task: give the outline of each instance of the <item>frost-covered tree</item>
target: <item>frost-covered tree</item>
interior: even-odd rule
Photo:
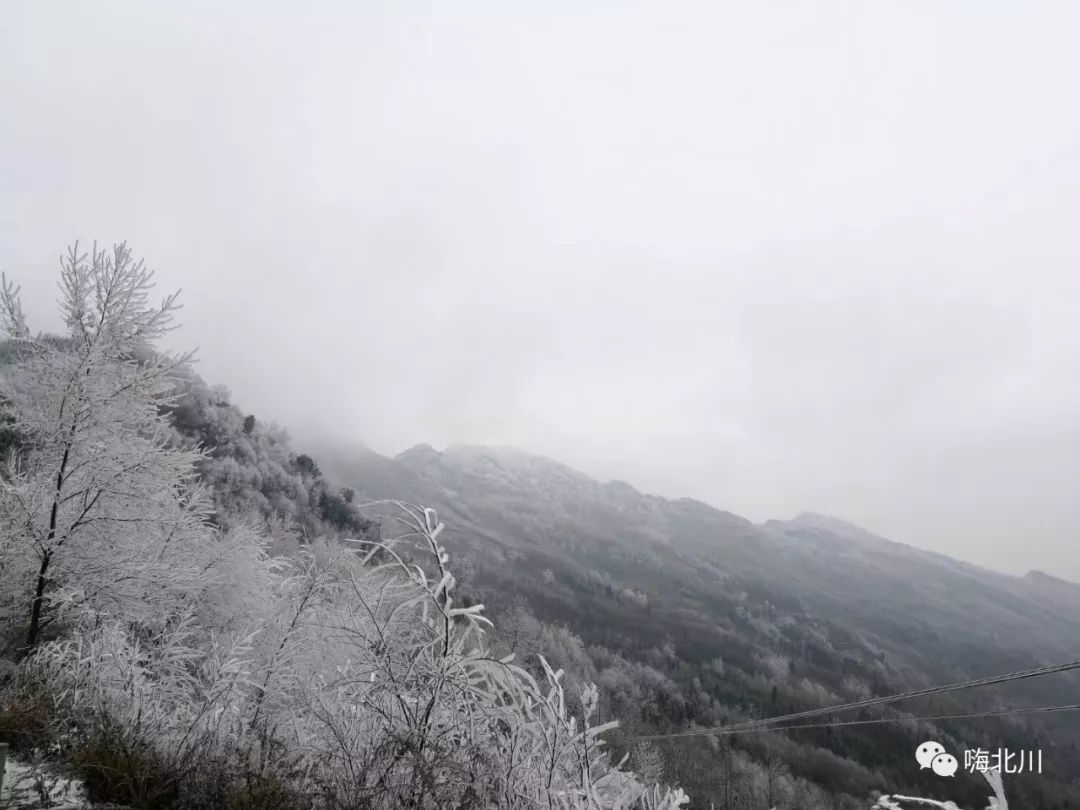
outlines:
[[[63,338],[32,335],[23,315],[17,289],[4,277],[0,300],[0,318],[11,342],[14,358],[2,379],[6,416],[21,440],[0,479],[0,556],[5,589],[27,619],[22,651],[29,652],[64,608],[85,609],[131,622],[165,610],[168,595],[197,582],[197,558],[191,547],[205,543],[206,499],[193,474],[197,453],[166,446],[166,424],[159,410],[171,390],[171,375],[189,356],[155,352],[153,343],[169,330],[177,306],[176,294],[153,306],[149,301],[153,274],[122,244],[109,251],[94,249],[88,255],[73,247],[61,261],[60,302],[68,333]]]
[[[608,759],[601,735],[617,724],[596,724],[597,689],[583,686],[572,710],[559,672],[540,659],[545,678],[538,680],[508,658],[492,658],[485,648],[483,606],[460,607],[455,604],[447,551],[438,541],[442,528],[431,509],[407,508],[407,532],[381,543],[362,542],[356,549],[314,544],[269,582],[273,603],[257,625],[199,640],[194,616],[188,616],[150,644],[133,639],[116,624],[106,624],[67,642],[47,644],[32,660],[28,672],[62,691],[67,724],[92,740],[106,736],[183,781],[212,772],[220,783],[287,783],[289,794],[319,808],[531,808],[551,810],[674,810],[688,802],[683,792],[638,777]],[[127,779],[147,796],[139,770]]]
[[[208,499],[196,473],[200,461],[215,482],[280,494],[270,452],[258,424],[243,432],[243,418],[221,391],[204,403],[216,419],[196,419],[216,456],[176,441],[174,397],[187,355],[161,354],[153,343],[170,328],[177,298],[150,305],[151,273],[122,246],[83,255],[74,247],[61,262],[61,303],[69,333],[60,338],[30,334],[15,289],[5,278],[0,289],[0,316],[10,338],[3,381],[4,427],[13,438],[0,485],[0,582],[25,618],[15,696],[38,699],[54,736],[49,746],[79,767],[93,796],[142,808],[183,807],[292,807],[330,810],[457,807],[562,810],[674,810],[689,801],[681,791],[661,785],[659,763],[639,750],[646,780],[609,758],[602,736],[617,724],[600,722],[593,669],[581,641],[564,629],[539,627],[538,641],[554,655],[527,667],[489,651],[483,605],[460,604],[435,511],[401,504],[395,518],[405,531],[373,537],[346,498],[329,490],[312,458],[289,458],[289,481],[323,510],[324,525],[363,530],[350,540],[309,537],[303,545],[289,544],[294,525],[240,496],[228,527],[210,522]],[[559,667],[565,664],[578,672],[570,685]],[[280,557],[268,556],[271,547],[289,549]]]

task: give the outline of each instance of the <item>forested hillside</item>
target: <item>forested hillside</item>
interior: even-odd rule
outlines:
[[[1013,807],[1059,810],[1079,806],[1077,714],[1015,715],[933,721],[912,719],[1076,702],[1072,673],[823,718],[827,727],[671,738],[664,736],[1073,659],[1080,648],[1079,587],[1043,574],[1012,578],[885,540],[841,521],[813,514],[758,525],[703,503],[648,496],[621,482],[601,483],[551,460],[504,448],[418,446],[392,459],[342,442],[295,446],[284,430],[241,408],[194,373],[190,356],[162,353],[154,343],[170,324],[176,300],[150,306],[151,275],[122,246],[110,253],[68,254],[60,284],[67,336],[34,335],[26,325],[14,287],[4,284],[3,406],[0,570],[4,610],[1,736],[47,797],[49,780],[72,778],[86,799],[139,808],[723,808],[727,810],[843,810],[873,806],[883,792],[916,794],[983,808],[988,785],[970,772],[946,780],[916,766],[911,752],[926,739],[953,749],[1042,749],[1046,772],[1006,778]],[[898,719],[895,723],[836,727],[828,721]]]
[[[69,333],[58,338],[30,332],[15,287],[5,279],[0,292],[0,322],[7,333],[2,370],[4,467],[0,483],[0,600],[3,606],[0,741],[9,743],[19,785],[5,784],[5,803],[26,808],[89,800],[134,808],[396,808],[491,807],[672,809],[687,803],[681,790],[667,788],[659,771],[637,773],[609,756],[602,738],[614,725],[600,721],[597,687],[580,681],[568,685],[562,673],[535,655],[525,667],[494,651],[484,607],[457,597],[452,548],[434,509],[400,505],[384,528],[359,514],[350,491],[331,487],[310,455],[294,454],[284,433],[234,408],[222,389],[209,389],[190,371],[189,356],[160,352],[154,344],[171,325],[177,298],[151,305],[152,275],[122,244],[110,252],[70,250],[61,267],[61,308]]]
[[[391,460],[362,447],[338,447],[321,447],[323,468],[370,499],[398,491],[442,509],[470,551],[470,585],[488,605],[513,605],[528,627],[562,626],[574,643],[549,641],[548,654],[569,670],[598,681],[612,713],[624,720],[614,739],[629,747],[635,734],[722,724],[1076,659],[1080,646],[1080,617],[1075,610],[1076,586],[1035,574],[1017,579],[886,540],[836,519],[811,514],[759,525],[699,502],[646,496],[623,482],[601,483],[552,461],[505,448],[417,446]],[[1077,715],[1065,713],[814,730],[662,742],[659,748],[668,773],[695,798],[706,797],[721,807],[863,807],[871,791],[892,789],[984,806],[986,789],[981,779],[960,773],[945,787],[937,776],[912,766],[911,752],[923,739],[939,739],[954,748],[1043,747],[1047,772],[1010,777],[1010,798],[1023,807],[1067,808],[1080,802],[1075,776],[1080,730]],[[942,715],[1075,703],[1078,679],[1068,674],[925,699],[835,719]]]

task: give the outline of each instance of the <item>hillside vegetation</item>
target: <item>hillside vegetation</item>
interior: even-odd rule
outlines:
[[[356,512],[351,493],[330,487],[311,457],[291,454],[285,434],[237,411],[221,390],[208,389],[188,369],[189,356],[157,352],[153,344],[171,325],[175,296],[153,307],[151,273],[122,245],[109,252],[70,250],[59,281],[67,336],[33,335],[23,316],[16,288],[3,281],[0,312],[8,336],[3,373],[5,463],[0,491],[0,572],[6,669],[0,731],[19,759],[41,773],[76,776],[89,799],[143,808],[672,808],[685,804],[685,795],[609,759],[601,736],[614,726],[599,719],[597,687],[565,684],[562,673],[538,657],[528,669],[491,650],[483,606],[458,601],[444,527],[433,509],[399,505],[387,532]],[[41,786],[38,806],[48,806],[48,790]]]
[[[468,588],[526,628],[550,658],[578,677],[600,683],[602,704],[623,722],[611,738],[618,750],[632,750],[635,736],[730,723],[1077,659],[1080,648],[1080,616],[1075,609],[1079,587],[1035,573],[1018,579],[889,541],[833,518],[811,514],[759,525],[699,502],[646,496],[623,482],[601,483],[553,461],[505,448],[455,446],[440,452],[422,445],[389,459],[362,447],[319,447],[324,470],[372,500],[396,491],[438,507],[467,556]],[[1009,797],[1022,807],[1071,808],[1080,803],[1076,766],[1080,731],[1075,713],[877,725],[659,742],[664,770],[693,797],[724,807],[865,807],[875,790],[932,796],[982,808],[987,786],[976,774],[960,773],[948,783],[914,765],[911,753],[925,739],[940,740],[951,748],[1044,749],[1045,773],[1010,776]],[[838,716],[837,720],[953,714],[1075,703],[1077,679],[1071,673],[905,703],[889,709]]]
[[[1043,749],[1046,772],[1007,777],[1012,807],[1058,810],[1080,806],[1076,714],[1005,716],[932,722],[914,718],[1076,702],[1077,679],[1067,674],[823,719],[896,721],[888,724],[670,738],[663,736],[1078,658],[1080,587],[1037,572],[1017,579],[891,542],[836,519],[814,514],[759,525],[697,501],[649,496],[622,482],[601,483],[556,462],[507,448],[417,446],[392,459],[340,441],[296,447],[285,431],[232,403],[228,391],[195,375],[189,356],[164,354],[154,343],[171,324],[176,299],[150,306],[151,276],[122,245],[110,253],[68,254],[60,280],[66,336],[33,335],[22,317],[16,290],[5,281],[0,302],[9,341],[2,346],[0,530],[1,735],[30,774],[75,778],[90,800],[138,808],[722,808],[726,810],[843,810],[891,806],[881,794],[921,795],[983,808],[988,792],[984,779],[964,771],[948,781],[916,767],[912,753],[923,740],[939,740],[956,753],[968,748]]]

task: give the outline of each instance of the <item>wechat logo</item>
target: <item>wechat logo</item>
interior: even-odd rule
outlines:
[[[950,777],[954,776],[958,768],[958,761],[954,756],[946,752],[945,747],[935,741],[926,741],[916,749],[915,757],[921,769],[931,768],[936,775]]]

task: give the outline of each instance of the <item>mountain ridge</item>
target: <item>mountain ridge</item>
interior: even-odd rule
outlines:
[[[806,511],[789,520],[771,520],[758,524],[694,498],[671,499],[642,493],[632,486],[603,482],[554,460],[515,449],[458,444],[439,452],[430,445],[417,445],[389,460],[372,451],[354,464],[323,451],[337,477],[375,497],[388,497],[390,487],[433,501],[452,515],[459,513],[462,498],[470,503],[463,523],[483,530],[485,522],[505,522],[499,508],[489,509],[485,519],[476,507],[488,499],[535,516],[545,505],[561,515],[547,518],[546,533],[531,533],[509,524],[510,544],[541,544],[542,536],[576,534],[642,548],[672,548],[704,558],[722,568],[744,568],[770,584],[804,596],[800,590],[827,601],[830,581],[834,590],[851,589],[846,577],[877,571],[877,580],[910,589],[922,588],[936,601],[955,583],[998,590],[1001,599],[989,600],[991,613],[1009,618],[1005,605],[1033,590],[1024,578],[986,568],[942,554],[886,539],[841,519]],[[914,580],[930,575],[931,582],[904,583],[905,573]],[[758,561],[762,548],[770,558],[764,566]],[[823,566],[820,553],[828,548],[829,564]],[[585,523],[574,523],[573,517],[585,518]],[[1076,619],[1058,617],[1074,625]]]
[[[652,667],[674,697],[639,718],[652,732],[684,728],[687,723],[710,725],[1009,672],[1077,659],[1080,648],[1080,594],[1035,577],[1015,577],[884,538],[846,521],[812,512],[756,523],[693,498],[670,498],[643,493],[625,482],[603,482],[554,460],[513,449],[458,444],[442,451],[420,444],[392,458],[332,446],[312,447],[328,475],[354,489],[363,501],[395,497],[435,508],[446,525],[445,544],[452,558],[464,563],[463,580],[472,597],[512,616],[518,604],[541,621],[573,633],[590,653],[544,652],[561,668],[586,671],[613,655],[633,666]],[[1080,748],[1080,730],[1063,718],[1041,717],[1022,721],[984,721],[903,731],[884,728],[814,738],[815,744],[845,757],[859,749],[892,784],[924,791],[932,789],[881,747],[907,748],[920,742],[906,735],[942,740],[957,749],[976,741],[995,746],[1017,734],[1035,735],[1062,760]],[[1006,706],[1074,703],[1079,681],[1067,674],[1038,683],[1009,685],[987,694],[936,698],[932,707],[910,707],[911,712],[962,714]],[[672,754],[680,783],[709,796],[710,750],[702,746],[700,772],[683,763],[687,751]],[[830,776],[802,769],[801,758],[814,757],[801,749],[788,766],[824,785],[870,786],[866,772],[855,768]],[[1071,807],[1034,799],[1030,807]],[[1041,787],[1033,783],[1023,796],[1040,796]],[[633,701],[622,710],[634,716]]]
[[[588,681],[600,685],[605,717],[617,717],[624,729],[610,738],[619,753],[631,752],[635,735],[711,726],[804,709],[1073,659],[1080,648],[1080,615],[1034,577],[1020,580],[894,542],[838,518],[811,512],[758,524],[694,498],[667,498],[642,492],[626,481],[597,479],[550,458],[507,447],[455,444],[441,450],[421,443],[390,457],[354,441],[295,439],[295,457],[286,444],[264,448],[315,497],[281,502],[317,519],[324,500],[343,499],[383,533],[399,534],[392,500],[434,507],[447,528],[441,536],[458,586],[459,604],[485,603],[495,623],[491,638],[501,652],[540,652],[566,674],[572,691]],[[1080,742],[1080,731],[1061,718],[1039,716],[1018,721],[992,720],[940,728],[923,723],[831,733],[805,731],[764,742],[749,738],[737,743],[745,775],[779,756],[793,777],[850,799],[876,788],[928,793],[935,786],[895,754],[929,737],[961,749],[963,743],[1040,742],[1052,758],[1064,759]],[[173,418],[194,439],[224,440],[208,479],[226,503],[251,501],[246,490],[236,492],[231,458],[248,443],[261,448],[264,429],[256,419],[252,435],[243,414],[202,385]],[[932,706],[903,707],[906,713],[964,713],[1010,705],[1071,702],[1078,683],[1066,675],[1030,689],[1021,684],[994,694],[937,698]],[[660,745],[673,779],[704,800],[718,798],[715,750],[701,742]],[[1064,810],[1068,786],[1020,786],[1017,798],[1055,796],[1054,802],[1034,798],[1028,805]],[[271,505],[293,490],[265,489],[269,479],[255,475]]]
[[[777,530],[801,528],[825,530],[836,536],[859,542],[883,544],[948,561],[952,564],[977,569],[982,572],[1021,581],[1033,574],[1042,574],[1038,570],[1019,575],[880,535],[846,519],[812,510],[804,510],[789,518],[769,518],[756,522],[700,498],[687,496],[670,497],[647,492],[620,478],[605,479],[579,470],[572,466],[544,454],[531,452],[512,445],[490,445],[460,442],[450,443],[441,451],[428,443],[420,442],[392,456],[384,456],[362,445],[364,450],[390,460],[411,463],[429,462],[443,457],[480,457],[503,463],[517,461],[561,471],[573,477],[622,493],[674,504],[683,504],[691,508],[703,507],[713,513],[724,515],[736,522],[767,530]],[[1070,584],[1066,579],[1050,578]]]

